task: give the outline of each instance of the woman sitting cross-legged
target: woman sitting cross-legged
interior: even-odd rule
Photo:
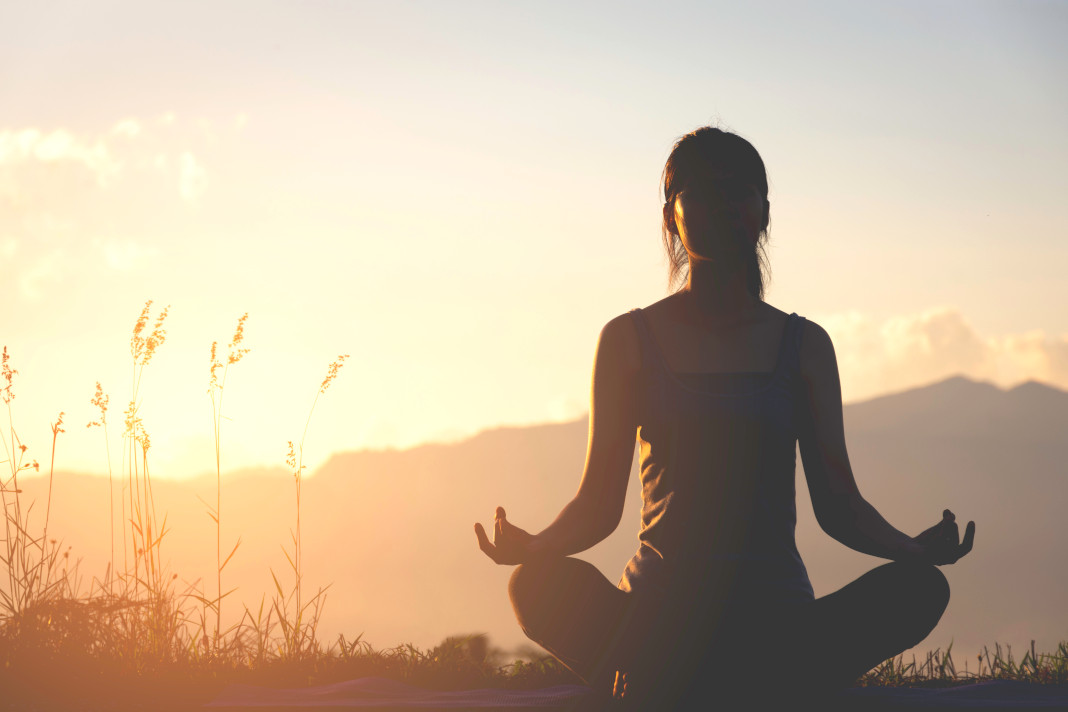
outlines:
[[[684,284],[662,300],[611,319],[601,332],[594,362],[587,461],[577,494],[546,529],[533,535],[509,522],[503,507],[496,510],[492,542],[480,523],[474,526],[480,547],[496,564],[517,565],[508,584],[512,605],[524,632],[597,690],[652,709],[671,710],[719,699],[761,697],[773,687],[795,694],[823,694],[849,685],[866,671],[922,641],[937,624],[949,601],[949,585],[937,565],[951,564],[972,549],[975,525],[969,521],[963,539],[948,508],[941,521],[913,538],[892,527],[857,489],[846,451],[839,377],[832,341],[821,326],[764,302],[764,252],[769,218],[768,187],[763,161],[751,144],[734,134],[706,126],[678,139],[664,169],[663,239],[672,263],[669,282]],[[826,533],[854,550],[890,560],[835,592],[816,599],[795,542],[795,442],[799,445],[816,519]],[[639,444],[643,510],[638,548],[615,586],[590,563],[571,557],[610,536],[621,520],[636,436]]]

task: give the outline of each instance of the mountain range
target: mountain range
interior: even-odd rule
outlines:
[[[408,643],[427,649],[451,634],[486,632],[495,646],[518,651],[528,642],[512,615],[506,588],[512,567],[495,565],[478,549],[472,523],[480,521],[490,530],[495,506],[504,506],[511,522],[534,533],[547,526],[576,492],[585,460],[589,424],[586,417],[571,422],[491,429],[456,443],[338,453],[301,482],[301,520],[304,591],[328,585],[318,638],[329,644],[342,632],[350,640],[360,633],[377,649]],[[855,478],[863,495],[898,529],[913,535],[939,521],[945,508],[952,509],[961,523],[976,521],[975,550],[956,564],[944,567],[953,597],[938,627],[914,652],[952,645],[957,662],[996,641],[1022,650],[1034,639],[1039,650],[1051,650],[1068,637],[1068,527],[1064,512],[1068,499],[1068,393],[1033,380],[1007,390],[960,376],[929,385],[844,406],[846,441]],[[239,588],[224,604],[225,618],[235,621],[243,603],[256,612],[263,594],[273,592],[272,569],[285,588],[293,578],[281,547],[291,548],[296,515],[295,481],[282,467],[226,472],[222,479],[222,546],[224,558],[240,536],[241,544],[224,574],[223,589]],[[215,528],[202,501],[216,502],[215,477],[186,480],[155,480],[153,486],[157,511],[168,516],[162,556],[181,582],[215,593]],[[64,541],[84,578],[101,575],[109,555],[108,479],[100,475],[59,472],[54,477],[49,534]],[[798,456],[796,539],[817,596],[828,594],[885,561],[849,550],[823,533],[815,522]],[[610,537],[578,556],[592,562],[615,584],[638,545],[641,492],[636,451],[622,523]],[[35,515],[45,500],[46,477],[22,478],[23,497],[36,498]]]

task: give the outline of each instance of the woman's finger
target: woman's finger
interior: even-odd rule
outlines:
[[[955,547],[959,545],[960,541],[958,524],[954,521],[948,521],[945,526],[945,539]]]
[[[959,557],[962,557],[971,551],[973,546],[975,527],[974,521],[970,521],[967,525],[964,537],[960,548]]]
[[[480,549],[485,553],[493,560],[497,562],[496,548],[494,546],[489,540],[485,531],[481,523],[475,523],[475,531],[478,541]]]
[[[502,532],[506,531],[510,534],[514,534],[518,527],[506,519],[500,519]]]

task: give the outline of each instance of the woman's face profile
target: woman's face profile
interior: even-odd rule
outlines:
[[[719,173],[704,177],[699,181],[693,181],[676,195],[673,206],[675,224],[682,243],[692,259],[731,261],[736,257],[743,246],[748,248],[757,241],[762,228],[765,208],[764,199],[758,187],[727,174]]]

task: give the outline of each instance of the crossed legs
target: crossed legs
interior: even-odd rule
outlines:
[[[719,617],[706,609],[642,596],[619,589],[590,564],[570,556],[517,566],[509,582],[509,595],[522,630],[596,690],[609,691],[617,669],[663,679],[666,674],[687,675],[699,682],[713,676],[735,684],[754,671],[754,659],[791,671],[786,677],[777,669],[775,679],[786,680],[795,675],[797,684],[825,690],[848,686],[866,671],[922,641],[936,625],[949,602],[949,587],[944,575],[935,566],[893,562],[877,567],[833,593],[792,609],[759,610]]]
[[[574,558],[566,557],[519,565],[513,572],[509,582],[509,594],[519,625],[529,638],[543,647],[596,690],[610,690],[616,671],[622,663],[622,655],[636,627],[637,597],[614,586],[593,564]]]

